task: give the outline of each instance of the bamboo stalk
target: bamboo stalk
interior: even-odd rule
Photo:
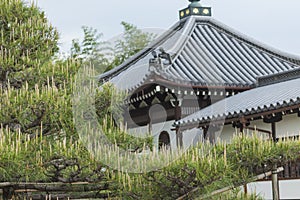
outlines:
[[[0,183],[0,188],[11,186],[13,185],[9,182],[2,182],[4,183]]]
[[[39,185],[31,184],[33,185],[25,184],[18,184],[13,186],[16,190],[20,190],[27,191],[36,190],[42,192],[82,192],[97,191],[106,190],[108,189],[108,185],[104,184],[98,185],[67,185],[69,184],[61,185]]]
[[[0,188],[14,186],[18,186],[18,185],[23,187],[36,186],[59,186],[59,187],[67,185],[68,186],[85,185],[94,185],[105,184],[110,183],[106,181],[104,182],[93,183],[87,182],[80,182],[66,183],[58,182],[46,183],[42,183],[24,182],[4,182],[0,183]]]

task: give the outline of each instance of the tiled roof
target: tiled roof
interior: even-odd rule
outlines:
[[[250,86],[254,85],[258,76],[264,76],[293,69],[300,66],[300,58],[279,51],[258,42],[242,34],[237,32],[217,21],[209,17],[204,17],[192,16],[177,23],[167,32],[155,41],[147,48],[136,55],[120,66],[100,76],[100,79],[112,80],[112,82],[120,82],[120,75],[122,80],[128,80],[133,78],[136,80],[119,84],[127,89],[131,89],[142,83],[150,74],[148,63],[150,58],[152,58],[151,52],[162,46],[167,53],[172,54],[173,64],[158,74],[168,80],[183,82],[189,83],[193,85],[203,84],[224,85]]]
[[[235,96],[230,97],[222,100],[191,115],[176,122],[175,125],[180,126],[184,126],[208,123],[214,120],[221,119],[229,119],[256,114],[268,111],[272,111],[277,109],[284,108],[290,106],[300,105],[300,78],[295,79],[283,82],[265,86],[246,91]]]
[[[263,86],[281,82],[300,78],[300,68],[296,68],[296,69],[291,70],[278,73],[270,75],[258,77],[257,80],[257,86]]]

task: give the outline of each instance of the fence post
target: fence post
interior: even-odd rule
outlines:
[[[277,166],[275,163],[272,170],[272,186],[273,200],[278,200],[280,199],[279,196],[280,198],[279,193],[279,186],[278,177]]]
[[[11,187],[6,187],[2,189],[3,191],[3,200],[7,200],[12,199],[12,198],[14,194],[14,189]]]

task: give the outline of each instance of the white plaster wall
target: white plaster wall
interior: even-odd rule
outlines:
[[[139,137],[139,136],[141,137],[145,137],[148,133],[149,135],[149,127],[147,126],[142,126],[135,128],[131,128],[127,130],[128,133],[134,136]]]
[[[152,134],[154,141],[154,145],[157,150],[158,148],[158,142],[159,136],[161,132],[165,131],[169,133],[170,140],[172,149],[176,149],[176,132],[171,130],[171,129],[175,128],[171,125],[173,125],[175,121],[173,120],[171,121],[164,122],[160,123],[157,123],[152,125]],[[143,126],[136,128],[128,129],[128,131],[131,135],[143,137],[150,132],[149,131],[149,126],[147,125],[148,126]]]
[[[217,139],[224,141],[228,143],[232,138],[234,134],[238,134],[239,132],[238,130],[234,128],[230,125],[226,125],[225,127],[224,125],[221,131],[222,132],[218,134],[217,132]]]
[[[169,134],[171,145],[171,149],[175,150],[177,149],[176,132],[177,131],[174,131],[170,130],[175,128],[171,125],[173,125],[175,121],[174,120],[161,123],[157,123],[152,125],[152,134],[154,141],[154,146],[157,150],[158,148],[158,142],[160,133],[164,131],[168,132]],[[202,141],[203,139],[203,132],[201,129],[195,128],[184,132],[183,137],[183,146],[184,148],[188,148],[193,145],[196,145],[198,141]],[[128,132],[132,135],[136,136],[137,137],[145,137],[149,131],[149,127],[147,126],[141,126],[141,127],[129,129]]]
[[[277,123],[276,122],[277,136],[278,137],[295,136],[300,134],[300,118],[295,114],[283,116],[283,120]],[[152,125],[152,135],[154,138],[154,145],[158,150],[158,139],[161,132],[165,131],[169,133],[171,143],[171,147],[174,151],[177,147],[176,142],[176,131],[172,131],[173,127],[174,120],[165,122]],[[202,129],[193,128],[195,129],[188,130],[183,132],[183,143],[185,149],[195,144],[203,139],[203,133]],[[230,142],[234,134],[238,134],[239,130],[231,126],[233,125],[225,125],[220,131],[216,133],[216,139],[221,140],[226,142]],[[144,137],[149,131],[149,126],[144,126],[128,130],[131,134],[137,137]],[[271,124],[264,123],[263,120],[257,120],[255,121],[251,121],[250,127],[271,131]],[[261,136],[267,138],[268,134],[257,131],[256,133]],[[251,134],[255,131],[249,130],[244,131],[249,134]]]
[[[296,114],[292,114],[294,115],[290,115],[284,116],[283,120],[279,122],[276,124],[276,128],[277,136],[283,137],[286,136],[295,136],[300,134],[300,117]]]
[[[192,146],[195,146],[198,142],[202,142],[203,140],[203,133],[202,129],[194,128],[195,129],[191,129],[185,132],[184,131],[183,138],[183,148],[186,149]]]
[[[171,145],[171,149],[177,148],[176,147],[176,132],[170,130],[174,128],[172,125],[173,125],[175,121],[173,120],[171,121],[169,121],[161,123],[157,123],[152,125],[152,134],[154,138],[154,145],[158,150],[158,141],[160,133],[164,131],[168,132],[170,139]]]
[[[277,137],[296,136],[300,134],[300,118],[296,115],[298,114],[293,114],[291,115],[287,115],[283,116],[283,120],[277,123],[276,124],[276,129]],[[225,125],[222,130],[220,134],[217,133],[217,137],[222,140],[225,141],[229,142],[234,134],[238,133],[240,131],[232,127],[232,125]],[[255,121],[251,121],[250,127],[271,131],[271,124],[264,123],[263,120],[257,120]],[[268,134],[261,132],[257,131],[257,134],[262,135],[260,136],[268,138]],[[247,130],[244,132],[251,134],[255,131]]]
[[[280,181],[279,182],[279,191],[280,199],[300,199],[300,189],[299,191],[300,185],[300,180],[284,180]],[[270,200],[272,199],[272,185],[271,181],[265,181],[261,182],[256,182],[248,184],[248,191],[251,193],[255,193],[261,196],[265,199]]]

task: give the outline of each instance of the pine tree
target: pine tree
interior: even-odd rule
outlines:
[[[26,74],[26,70],[31,69],[44,64],[46,62],[58,51],[58,33],[56,29],[50,25],[43,12],[33,4],[29,5],[21,0],[2,0],[0,3],[0,86],[6,88],[9,81],[12,86],[19,88],[28,77]]]

